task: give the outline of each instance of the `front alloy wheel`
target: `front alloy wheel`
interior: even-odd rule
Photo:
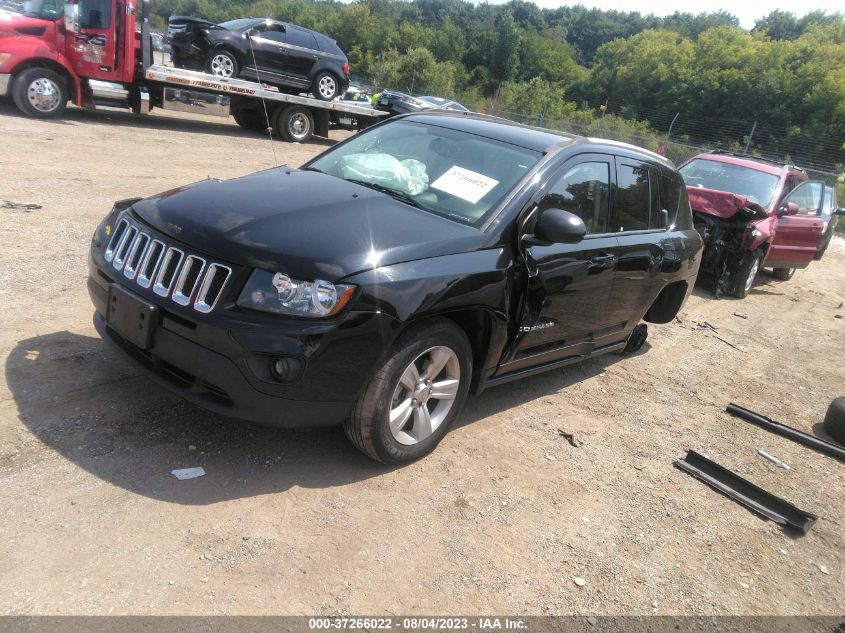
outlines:
[[[223,78],[233,78],[237,76],[238,72],[238,65],[236,60],[232,54],[226,51],[219,51],[211,56],[208,66],[209,71],[216,76]]]
[[[364,389],[344,426],[345,432],[356,448],[375,460],[390,464],[399,464],[415,460],[431,451],[445,435],[460,411],[468,393],[472,370],[472,350],[466,335],[454,322],[440,317],[412,327],[400,336],[388,352],[385,362]]]
[[[407,446],[414,445],[429,438],[445,420],[454,403],[460,383],[460,364],[454,351],[448,347],[437,346],[422,353],[408,365],[399,380],[393,395],[390,413],[390,430],[397,442]]]

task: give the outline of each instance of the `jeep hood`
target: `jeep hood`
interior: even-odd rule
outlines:
[[[741,211],[749,217],[745,217],[745,221],[756,221],[768,217],[768,212],[757,203],[743,196],[723,191],[688,186],[686,187],[692,210],[723,219],[731,218]]]
[[[176,189],[134,203],[132,209],[145,222],[191,249],[231,263],[287,273],[300,278],[336,281],[360,271],[401,262],[475,250],[483,246],[488,238],[478,229],[460,224],[398,201],[386,194],[326,174],[281,167],[226,181],[211,179]]]

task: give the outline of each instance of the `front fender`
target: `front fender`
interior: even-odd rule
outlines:
[[[753,223],[753,228],[757,230],[758,234],[752,241],[748,249],[753,251],[761,247],[770,245],[776,233],[776,217],[772,214],[771,216]]]
[[[15,36],[6,37],[0,37],[0,50],[13,54],[10,61],[3,65],[2,72],[14,75],[27,68],[40,65],[60,66],[73,85],[73,100],[76,105],[81,105],[82,93],[80,79],[73,70],[70,61],[63,54],[59,53],[45,45],[39,38]]]

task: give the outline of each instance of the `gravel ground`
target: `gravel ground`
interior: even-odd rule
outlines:
[[[355,613],[688,614],[845,614],[844,464],[726,415],[723,407],[732,400],[809,432],[817,430],[830,399],[845,392],[845,240],[835,239],[824,259],[784,283],[763,275],[746,301],[718,300],[696,290],[675,323],[651,327],[648,343],[636,356],[612,356],[493,389],[469,401],[460,423],[429,458],[397,470],[376,465],[353,450],[338,429],[290,433],[233,422],[188,405],[156,386],[96,336],[85,286],[87,241],[114,199],[150,194],[209,176],[229,178],[281,163],[299,165],[330,142],[291,146],[242,131],[231,123],[157,113],[147,118],[71,109],[61,122],[22,119],[8,102],[0,104],[0,207],[4,201],[42,205],[34,210],[0,208],[0,355],[4,365],[0,393],[0,614],[251,614]],[[671,466],[689,447],[701,451],[734,471],[820,517],[808,535],[796,539]],[[197,465],[206,469],[201,479],[178,482],[169,471]],[[793,466],[786,472],[755,454],[760,447]],[[583,444],[577,449],[558,436],[558,428],[573,433]]]

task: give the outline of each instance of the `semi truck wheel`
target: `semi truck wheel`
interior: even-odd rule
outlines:
[[[845,445],[845,396],[836,398],[832,401],[829,407],[824,420],[823,427],[826,432],[839,443]]]
[[[300,106],[290,106],[278,109],[275,114],[273,129],[282,138],[290,142],[296,142],[303,143],[308,141],[313,134],[314,128],[314,120],[312,114],[307,108]]]
[[[11,91],[13,100],[20,111],[29,116],[36,118],[55,118],[61,116],[65,111],[68,99],[67,83],[65,77],[48,68],[30,68],[22,72],[16,77]]]
[[[344,426],[346,434],[356,448],[375,460],[388,464],[399,464],[418,459],[432,450],[446,434],[460,411],[468,393],[472,369],[472,350],[464,332],[451,321],[438,318],[416,326],[400,336],[388,353],[385,363],[372,379],[357,402]]]
[[[235,110],[232,114],[235,121],[239,126],[247,130],[254,131],[265,131],[269,126],[263,111],[258,109],[245,108],[243,109]]]

